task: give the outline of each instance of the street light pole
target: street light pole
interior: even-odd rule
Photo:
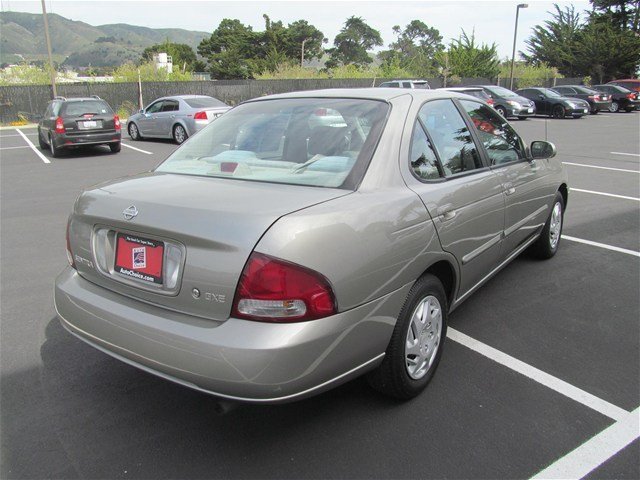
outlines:
[[[48,22],[46,8],[45,4],[45,0],[41,0],[42,5],[43,17],[45,32],[45,37],[47,46],[49,63],[51,80],[52,88],[52,92],[54,99],[57,95],[56,85],[55,83],[56,77],[56,73],[53,66],[52,53],[51,42],[49,32]]]
[[[528,8],[528,4],[518,4],[516,10],[515,27],[514,32],[513,47],[511,63],[510,74],[510,80],[509,89],[513,91],[514,70],[515,52],[516,48],[517,30],[518,26],[519,10],[522,8]]]

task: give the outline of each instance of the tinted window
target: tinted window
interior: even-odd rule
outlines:
[[[162,101],[158,101],[149,106],[145,111],[145,113],[156,113],[160,111],[162,107]]]
[[[577,93],[573,88],[565,87],[555,87],[553,90],[561,94],[573,94]]]
[[[52,107],[52,116],[58,116],[59,113],[61,109],[62,103],[58,101],[59,102],[53,102]]]
[[[227,107],[228,105],[212,97],[197,97],[195,98],[191,98],[183,99],[186,104],[193,108],[206,108]]]
[[[387,103],[378,101],[332,98],[296,98],[252,102],[241,105],[230,111],[202,130],[158,167],[156,171],[267,182],[330,187],[341,187],[359,183],[379,138],[389,107]]]
[[[419,112],[419,116],[429,133],[439,157],[446,176],[464,173],[483,167],[471,135],[464,122],[462,117],[451,100],[437,100],[425,104]]]
[[[469,115],[477,130],[478,136],[482,142],[488,154],[492,165],[498,165],[526,158],[524,146],[520,138],[509,124],[501,119],[496,113],[486,106],[472,101],[461,100],[460,102]]]
[[[411,82],[403,82],[402,84],[403,88],[412,88]]]
[[[162,112],[166,112],[177,111],[179,108],[178,102],[173,100],[165,100],[162,105],[162,109],[161,110]]]
[[[511,97],[515,97],[518,95],[517,94],[505,88],[497,86],[492,86],[488,87],[483,87],[487,90],[493,94],[497,96],[508,98]]]
[[[80,115],[91,113],[96,115],[113,113],[106,102],[98,100],[80,100],[78,101],[66,102],[64,107],[62,110],[62,114],[68,116],[82,116]]]
[[[411,146],[410,159],[410,167],[418,178],[426,180],[431,180],[441,178],[440,170],[434,148],[424,131],[419,122],[416,122],[413,133]]]

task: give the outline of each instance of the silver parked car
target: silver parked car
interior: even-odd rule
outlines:
[[[128,119],[127,130],[131,140],[139,140],[146,137],[151,138],[172,138],[176,143],[180,144],[231,108],[221,101],[209,96],[197,95],[179,95],[159,98],[144,109],[133,115]]]
[[[552,258],[559,246],[568,191],[567,177],[551,143],[536,141],[528,148],[508,123],[482,101],[449,91],[375,89],[294,92],[251,100],[230,111],[177,150],[153,171],[91,187],[78,197],[67,225],[68,266],[55,281],[55,305],[63,326],[85,342],[125,362],[174,382],[227,399],[254,402],[285,402],[315,394],[365,373],[376,389],[404,400],[418,394],[432,378],[443,351],[449,314],[493,275],[527,248],[539,258]]]

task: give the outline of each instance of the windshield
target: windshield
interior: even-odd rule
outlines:
[[[558,97],[562,97],[562,95],[561,95],[555,91],[550,89],[541,89],[542,92],[546,94],[546,96],[551,97],[557,98]]]
[[[243,104],[230,111],[208,126],[172,154],[156,171],[183,174],[324,187],[355,188],[364,172],[379,138],[389,107],[385,102],[371,100],[330,98],[297,98],[260,101]]]
[[[227,107],[228,105],[212,97],[196,97],[194,98],[189,98],[183,99],[190,107],[195,108],[208,108]]]
[[[485,88],[493,94],[500,97],[510,98],[511,97],[515,97],[519,96],[515,93],[505,88],[497,86],[493,86],[489,87],[483,87]]]

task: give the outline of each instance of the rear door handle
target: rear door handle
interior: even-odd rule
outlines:
[[[504,190],[506,195],[511,195],[515,193],[516,191],[516,190],[512,183],[505,183],[504,186]]]
[[[444,221],[446,221],[451,220],[455,218],[457,214],[456,210],[450,210],[440,213],[440,218]]]

